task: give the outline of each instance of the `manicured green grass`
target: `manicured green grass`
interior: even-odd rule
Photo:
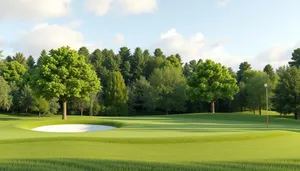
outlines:
[[[69,120],[62,122],[59,116],[43,118],[29,117],[20,117],[5,115],[0,115],[0,170],[109,170],[164,170],[168,171],[195,170],[297,170],[300,166],[300,151],[299,147],[300,137],[300,122],[286,117],[270,116],[268,128],[265,123],[266,116],[238,114],[189,114],[185,115],[138,117],[81,117],[69,116]],[[99,132],[79,133],[49,133],[30,131],[33,127],[62,123],[85,123],[111,125],[119,128],[112,130]]]

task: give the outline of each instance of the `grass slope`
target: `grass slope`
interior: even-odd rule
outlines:
[[[299,148],[300,134],[300,122],[285,117],[271,116],[269,128],[265,124],[265,116],[258,116],[242,114],[191,114],[187,115],[140,117],[96,117],[92,118],[70,116],[68,121],[61,121],[59,117],[42,118],[28,117],[17,117],[6,115],[0,115],[0,170],[109,170],[179,170],[296,170],[300,165],[300,152]],[[87,123],[112,125],[120,128],[101,132],[81,133],[46,133],[29,130],[37,126],[62,123]]]

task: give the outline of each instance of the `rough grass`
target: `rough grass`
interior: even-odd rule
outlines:
[[[265,116],[258,116],[242,114],[191,114],[187,115],[140,117],[96,117],[92,118],[86,117],[69,117],[69,121],[61,121],[59,117],[40,118],[30,117],[18,117],[6,115],[0,115],[0,170],[109,170],[163,170],[167,171],[192,170],[297,170],[300,165],[299,140],[300,122],[284,117],[270,116],[270,125],[266,128],[265,121]],[[82,133],[46,133],[29,130],[37,126],[66,123],[85,123],[110,125],[118,127],[118,129],[100,132]]]

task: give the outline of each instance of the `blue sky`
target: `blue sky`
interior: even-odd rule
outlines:
[[[32,0],[23,1],[19,0],[8,1],[0,0],[0,47],[6,55],[21,51],[27,55],[31,54],[37,57],[42,49],[56,48],[65,45],[69,45],[76,49],[81,46],[87,46],[90,50],[108,48],[117,50],[122,46],[127,46],[133,49],[138,46],[152,50],[157,47],[161,48],[166,54],[180,53],[185,62],[194,59],[212,59],[236,70],[240,62],[249,61],[254,69],[262,69],[268,62],[276,68],[287,63],[290,59],[292,50],[300,47],[300,15],[298,8],[300,4],[300,0],[253,0],[249,1],[243,0],[127,0],[55,0],[48,1]]]

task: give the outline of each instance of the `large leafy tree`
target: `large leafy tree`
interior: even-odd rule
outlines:
[[[266,82],[269,86],[267,90],[268,90],[269,97],[271,97],[272,87],[271,81],[268,75],[264,72],[260,71],[261,72],[256,72],[255,76],[253,77],[247,82],[246,87],[247,96],[246,97],[247,102],[247,106],[255,112],[255,110],[259,109],[259,113],[261,116],[261,111],[264,106],[265,108],[266,102],[266,89],[264,86],[264,85]]]
[[[167,114],[171,111],[184,111],[184,106],[186,98],[185,91],[186,86],[186,81],[180,69],[175,67],[165,67],[163,68],[159,68],[155,69],[153,73],[150,77],[149,80],[151,87],[151,91],[148,91],[147,99],[149,102],[149,104],[152,104],[154,99],[154,104],[156,108],[166,111],[164,112]]]
[[[206,101],[211,103],[211,112],[214,113],[215,109],[214,105],[216,100],[224,98],[233,99],[233,96],[237,93],[239,89],[236,83],[236,79],[231,76],[227,68],[218,63],[216,63],[211,60],[206,60],[205,62],[199,63],[196,70],[193,74],[188,80],[189,88],[187,92],[189,96],[192,100],[199,100]]]
[[[2,76],[3,76],[6,81],[11,82],[16,82],[18,85],[21,84],[24,78],[25,77],[23,77],[26,72],[26,69],[24,65],[16,61],[11,61],[13,62],[7,62],[4,66],[0,68]]]
[[[77,50],[72,50],[69,46],[50,50],[49,56],[43,58],[40,65],[37,70],[37,76],[38,80],[35,85],[40,95],[47,98],[47,99],[56,98],[60,99],[63,103],[63,114],[62,118],[67,120],[67,102],[72,98],[77,98],[88,99],[89,93],[95,91],[101,91],[100,81],[97,76],[91,65],[86,63],[84,56],[78,54]]]
[[[273,106],[274,110],[282,114],[293,114],[295,115],[295,119],[298,119],[300,114],[300,69],[294,66],[292,67],[280,67],[278,70],[278,74],[280,78],[278,84],[275,89],[274,93],[273,102]]]
[[[5,110],[9,110],[10,106],[11,108],[12,102],[12,96],[10,95],[11,89],[9,85],[5,79],[1,76],[0,77],[0,108]]]
[[[289,64],[292,68],[292,66],[300,67],[300,48],[298,48],[294,50],[292,54],[292,59],[291,57],[292,61],[289,62]]]

